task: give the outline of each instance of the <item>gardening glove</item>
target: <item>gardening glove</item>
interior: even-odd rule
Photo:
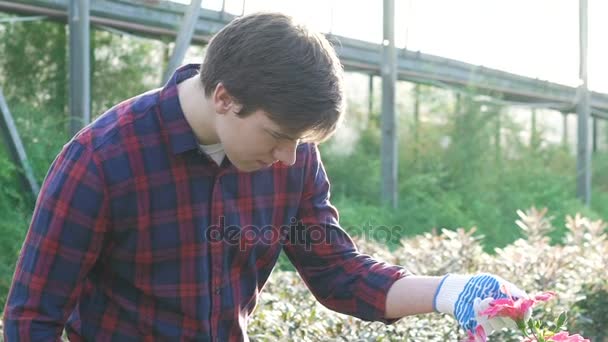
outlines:
[[[465,331],[474,333],[477,326],[481,325],[487,335],[506,327],[512,329],[517,329],[516,323],[512,319],[505,317],[494,317],[489,319],[487,315],[479,315],[479,313],[487,309],[493,300],[501,298],[510,298],[515,299],[528,297],[526,293],[507,281],[498,276],[490,274],[464,275],[448,274],[442,280],[436,292],[433,305],[436,311],[453,315]],[[525,314],[526,321],[531,316],[531,307]],[[507,293],[500,290],[504,284]]]

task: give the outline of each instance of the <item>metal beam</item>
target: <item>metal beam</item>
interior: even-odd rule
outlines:
[[[123,0],[95,0],[90,3],[90,20],[91,24],[106,26],[142,36],[157,39],[164,37],[176,37],[178,33],[176,29],[183,18],[184,9],[186,5],[179,4],[168,1],[158,1],[158,4],[144,6],[140,3]],[[22,0],[6,1],[0,0],[0,11],[25,15],[45,15],[54,20],[67,22],[67,9],[69,4],[69,0]],[[212,36],[236,16],[226,14],[222,20],[219,12],[202,9],[191,41],[204,45]]]
[[[90,122],[90,45],[89,0],[74,0],[70,2],[68,24],[69,22],[69,38],[70,50],[69,54],[70,66],[70,129],[72,135],[76,134],[79,130]]]
[[[41,15],[37,15],[39,16],[18,17],[16,17],[0,18],[0,24],[7,23],[13,23],[31,21],[36,21],[43,20],[47,19],[47,16]]]
[[[188,48],[191,42],[195,27],[200,12],[202,0],[192,0],[189,7],[187,7],[184,16],[176,41],[171,58],[170,59],[167,68],[164,73],[163,80],[163,84],[167,81],[182,62]]]
[[[398,184],[397,173],[398,169],[397,138],[397,124],[395,106],[395,98],[397,74],[396,55],[394,36],[394,18],[395,0],[383,0],[383,36],[382,63],[381,67],[382,73],[382,110],[381,119],[382,135],[381,156],[382,178],[382,191],[381,196],[384,203],[396,209],[398,197]]]
[[[479,92],[497,96],[506,101],[529,103],[538,107],[550,108],[561,111],[574,111],[577,99],[577,89],[572,87],[475,65],[470,64],[447,58],[401,49],[398,53],[398,79],[425,84],[450,86],[474,89]],[[336,49],[346,69],[379,75],[380,69],[377,61],[381,59],[381,49],[377,44],[355,40],[350,38],[329,35],[330,40],[337,42]],[[608,94],[591,92],[591,102],[592,113],[596,110],[606,112],[608,108]],[[603,117],[594,112],[594,116]]]
[[[588,43],[587,28],[587,15],[588,7],[587,0],[579,0],[579,42],[580,57],[579,61],[580,67],[579,72],[581,83],[579,87],[580,91],[580,97],[577,106],[578,121],[577,148],[577,195],[586,205],[590,205],[591,197],[591,150],[589,133],[590,129],[590,95],[588,90],[587,75],[587,49]]]
[[[20,173],[23,185],[27,189],[32,193],[34,199],[37,197],[39,190],[39,186],[34,176],[33,171],[28,161],[25,149],[22,142],[12,116],[9,110],[8,105],[4,97],[1,88],[0,90],[0,110],[1,116],[0,125],[2,135],[9,152],[15,164],[21,168]]]
[[[576,106],[577,92],[576,88],[462,62],[455,60],[403,49],[399,49],[397,59],[398,79],[421,83],[473,88],[478,91],[499,96],[502,100],[529,103],[537,107],[549,108],[561,111],[574,111]],[[129,0],[96,0],[91,3],[91,23],[112,27],[129,32],[157,39],[161,36],[177,37],[176,29],[183,17],[185,5],[163,0],[158,0],[158,4],[145,6]],[[336,49],[346,70],[381,75],[380,65],[382,60],[380,45],[345,37],[328,34],[329,39],[336,42]],[[0,0],[0,11],[28,15],[45,15],[65,22],[68,0],[22,0],[4,1]],[[212,35],[217,32],[235,17],[226,12],[223,17],[221,12],[202,9],[191,40],[195,43],[206,44]],[[590,104],[592,116],[607,119],[608,106],[608,94],[591,92]]]

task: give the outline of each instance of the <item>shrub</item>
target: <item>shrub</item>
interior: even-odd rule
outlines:
[[[548,235],[555,230],[546,209],[538,210],[533,208],[525,212],[519,211],[517,224],[522,231],[522,238],[502,248],[497,248],[494,255],[484,252],[482,238],[476,235],[476,228],[435,231],[401,240],[401,246],[392,251],[377,242],[365,239],[355,238],[358,247],[361,251],[379,259],[408,267],[414,274],[441,275],[448,272],[459,273],[471,273],[485,271],[498,274],[515,282],[530,294],[552,289],[558,293],[558,298],[542,306],[542,310],[534,312],[534,318],[548,321],[563,311],[571,311],[570,333],[580,332],[588,337],[599,336],[607,328],[606,297],[605,289],[589,291],[589,285],[605,277],[605,271],[608,267],[608,240],[605,233],[605,222],[594,221],[579,215],[566,218],[565,234],[560,244],[551,244]],[[405,317],[393,325],[387,326],[377,322],[366,322],[328,310],[315,300],[296,273],[280,271],[273,274],[261,297],[260,303],[249,324],[249,334],[253,341],[293,340],[308,341],[335,341],[339,340],[376,341],[459,341],[464,337],[455,320],[447,315],[433,314]],[[490,341],[520,341],[515,332],[504,331],[491,336]],[[579,298],[583,292],[587,294],[586,301]]]
[[[571,320],[573,322],[573,326],[585,336],[594,337],[598,341],[605,341],[608,337],[608,280],[604,279],[592,284],[585,284],[579,294],[582,298],[574,304],[574,315]]]

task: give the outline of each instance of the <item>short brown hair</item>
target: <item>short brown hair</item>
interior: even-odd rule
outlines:
[[[269,114],[269,118],[290,134],[300,136],[305,135],[304,140],[320,142],[330,137],[337,127],[344,109],[343,78],[343,69],[334,49],[322,34],[310,31],[306,27],[294,23],[291,17],[278,13],[257,13],[235,19],[216,34],[210,41],[200,72],[201,79],[207,96],[211,95],[220,81],[229,92],[243,107],[239,115],[244,116],[261,109]]]

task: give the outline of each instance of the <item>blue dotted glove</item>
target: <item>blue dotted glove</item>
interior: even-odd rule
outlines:
[[[508,318],[497,317],[490,319],[485,316],[480,316],[479,313],[487,308],[492,300],[502,298],[508,298],[507,294],[500,291],[503,284],[512,298],[518,298],[527,297],[526,293],[519,289],[511,283],[497,276],[489,274],[480,274],[473,276],[448,274],[443,279],[437,289],[433,303],[435,311],[451,314],[455,317],[461,327],[466,331],[474,332],[478,324],[482,325],[487,335],[491,334],[493,331],[502,329],[503,327],[516,328],[515,322]],[[527,317],[531,313],[531,308],[527,314]]]

